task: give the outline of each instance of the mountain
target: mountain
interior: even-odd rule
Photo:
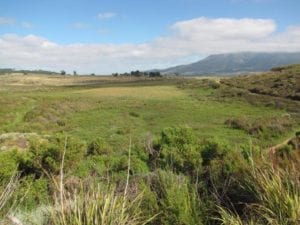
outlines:
[[[267,71],[274,67],[290,64],[295,64],[300,63],[300,52],[289,53],[285,52],[266,53],[262,52],[242,52],[240,53],[235,53],[219,54],[211,55],[197,62],[185,65],[181,65],[161,70],[159,71],[163,74],[195,75],[223,74],[232,74],[248,72],[254,72]]]

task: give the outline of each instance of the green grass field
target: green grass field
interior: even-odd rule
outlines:
[[[296,225],[300,217],[299,182],[299,132],[295,133],[299,127],[299,102],[295,99],[298,95],[296,86],[290,87],[284,78],[284,84],[291,89],[282,92],[282,85],[269,85],[267,90],[261,81],[253,93],[249,79],[257,81],[255,77],[199,79],[187,78],[160,78],[156,79],[97,77],[52,77],[33,75],[22,76],[15,75],[10,78],[0,76],[0,128],[0,224],[9,224],[13,215],[25,225],[48,224],[55,225],[78,224],[94,225],[103,224],[147,224],[153,225],[170,224],[210,225],[215,224],[277,224]],[[278,83],[278,77],[273,81]]]
[[[148,133],[156,135],[160,133],[163,128],[175,126],[189,126],[202,138],[210,138],[220,140],[236,147],[241,144],[248,144],[252,138],[244,131],[229,128],[224,124],[227,119],[234,118],[247,118],[251,120],[281,116],[285,111],[263,106],[254,106],[241,99],[227,98],[217,98],[217,90],[209,87],[187,88],[179,88],[177,84],[180,80],[167,80],[159,82],[155,81],[109,83],[96,86],[64,87],[50,87],[45,86],[32,88],[28,86],[23,87],[11,86],[6,86],[4,90],[0,91],[0,116],[0,133],[13,132],[34,132],[40,134],[51,134],[59,132],[64,132],[78,137],[89,142],[98,137],[104,138],[112,145],[117,148],[124,148],[128,142],[130,135],[136,144],[143,145],[144,140]],[[265,145],[276,143],[276,138],[257,143]]]

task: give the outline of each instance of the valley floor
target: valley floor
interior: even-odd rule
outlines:
[[[150,224],[255,224],[267,224],[269,217],[278,224],[297,224],[293,223],[280,223],[286,220],[277,218],[271,201],[277,199],[266,199],[262,193],[270,191],[265,185],[282,185],[288,178],[291,185],[283,188],[286,192],[286,198],[290,197],[295,204],[299,199],[299,187],[294,178],[286,175],[287,170],[296,168],[298,164],[299,134],[299,101],[294,97],[298,94],[291,89],[273,89],[272,84],[267,86],[257,82],[255,91],[248,87],[248,78],[187,78],[173,77],[155,78],[101,77],[26,75],[0,75],[0,191],[4,193],[0,199],[0,217],[8,219],[7,215],[13,215],[31,224],[78,224],[72,218],[81,218],[85,224],[143,224],[148,218]],[[106,206],[110,208],[109,218],[120,222],[110,223],[96,223],[91,221],[103,219],[102,211]],[[300,205],[293,205],[293,209],[282,209],[281,213],[286,217],[295,216],[294,212],[300,209]],[[263,208],[255,208],[255,204],[266,208],[265,218],[256,213]],[[40,222],[34,223],[32,214],[41,213]],[[270,156],[268,149],[276,149],[276,153]],[[300,218],[299,211],[296,217],[290,219],[295,222]],[[247,215],[247,209],[250,205],[253,210]],[[279,173],[274,172],[274,166],[278,166]],[[268,179],[271,173],[277,180]],[[43,210],[47,211],[47,216],[42,216]],[[284,81],[283,85],[288,85],[290,81]],[[94,218],[87,223],[89,217]],[[266,88],[262,93],[260,88]],[[79,215],[78,210],[84,214]]]

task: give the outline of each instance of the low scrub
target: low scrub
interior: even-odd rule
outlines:
[[[259,149],[245,146],[241,149],[232,149],[231,146],[218,141],[199,139],[190,127],[171,127],[163,130],[159,136],[147,145],[147,150],[135,145],[131,145],[128,152],[114,152],[104,139],[98,138],[87,145],[76,139],[58,136],[44,143],[33,143],[31,148],[26,152],[13,151],[1,153],[5,167],[0,169],[1,176],[7,180],[1,180],[2,184],[6,184],[11,176],[10,169],[17,165],[22,176],[17,189],[9,193],[10,200],[5,200],[5,205],[0,211],[5,216],[16,200],[22,199],[15,214],[25,224],[34,224],[23,215],[31,215],[39,212],[42,218],[40,224],[51,225],[100,225],[104,224],[119,225],[125,224],[176,225],[243,224],[250,225],[254,224],[263,225],[298,225],[300,218],[300,187],[299,178],[300,174],[299,151],[283,148],[278,150],[278,154],[264,153]],[[234,124],[237,128],[244,127],[243,123],[239,122]]]
[[[250,119],[242,118],[234,118],[226,120],[225,123],[228,127],[235,129],[243,130],[251,135],[252,135],[259,138],[269,139],[273,137],[278,137],[286,132],[291,130],[294,124],[294,122],[292,118],[287,114],[279,117],[274,117],[261,119],[257,119],[253,121],[248,120]]]

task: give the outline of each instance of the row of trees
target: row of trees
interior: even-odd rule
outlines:
[[[125,72],[127,73],[113,73],[112,76],[116,77],[121,76],[125,76],[142,77],[160,77],[162,76],[160,72],[157,71],[145,72],[137,70],[136,71],[132,71],[129,73]]]

